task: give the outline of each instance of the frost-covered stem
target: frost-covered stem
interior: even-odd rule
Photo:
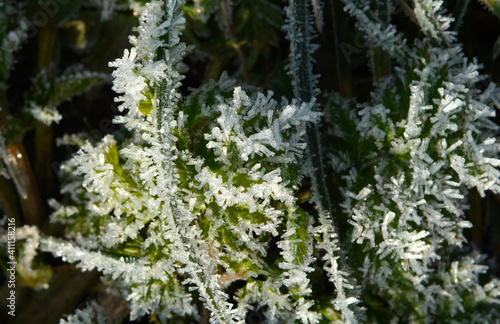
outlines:
[[[170,101],[170,97],[168,92],[169,88],[166,80],[162,80],[158,86],[157,84],[157,89],[156,91],[158,99],[158,106],[157,125],[157,129],[160,130],[162,129],[164,118],[165,118],[164,113],[164,107],[167,107],[167,105]]]
[[[398,33],[394,25],[389,24],[378,15],[377,12],[370,9],[369,2],[363,1],[343,0],[344,5],[344,10],[351,15],[357,20],[357,27],[365,34],[365,38],[369,45],[374,48],[380,48],[386,52],[391,58],[396,59],[399,63],[403,63],[410,59],[411,55],[405,46],[406,40],[402,34]],[[404,1],[401,1],[403,9],[404,8],[408,7]],[[409,9],[412,14],[414,12],[410,9]]]
[[[325,262],[324,268],[330,281],[334,284],[337,296],[332,302],[336,309],[340,311],[344,323],[358,323],[356,315],[363,316],[360,308],[355,305],[359,302],[359,294],[356,290],[355,286],[350,283],[348,277],[348,273],[343,268],[339,261],[343,257],[339,247],[338,235],[335,233],[335,229],[331,223],[328,215],[321,211],[318,214],[320,226],[318,226],[316,235],[319,242],[318,247],[322,248],[326,253],[322,258]]]
[[[176,91],[174,91],[178,85],[174,82],[179,81],[178,76],[173,75],[168,79],[160,80],[155,86],[156,98],[158,98],[158,105],[157,126],[159,131],[163,128],[163,122],[169,117],[164,115],[165,110],[172,104],[176,104],[178,100],[178,95]],[[170,1],[163,1],[164,10],[163,21],[168,21],[177,16],[181,16],[182,7],[185,1],[180,0],[173,3]],[[172,35],[167,29],[167,32],[159,38],[164,42],[164,46],[159,47],[156,54],[157,56],[157,61],[165,61],[167,62],[171,60],[170,45]],[[168,9],[165,8],[170,5],[174,7],[167,10]]]
[[[221,294],[217,294],[218,287],[214,287],[212,282],[205,280],[207,273],[206,274],[207,269],[203,267],[203,262],[199,256],[200,251],[197,250],[195,242],[197,242],[192,238],[188,237],[186,226],[181,223],[182,215],[175,201],[172,201],[172,206],[173,218],[176,227],[180,232],[179,236],[183,244],[183,250],[182,252],[188,256],[188,261],[185,267],[190,269],[188,273],[192,278],[192,282],[197,286],[201,298],[202,298],[205,309],[200,309],[200,317],[206,317],[208,313],[212,323],[240,323],[231,318],[231,314],[227,313],[225,309],[220,305],[226,305],[225,300],[221,299]]]
[[[321,147],[319,130],[317,125],[308,125],[308,143],[310,155],[312,158],[313,164],[315,168],[314,173],[314,177],[316,178],[317,188],[317,192],[320,196],[321,202],[321,208],[327,211],[332,216],[332,208],[329,196],[327,185],[325,179],[325,173],[322,162],[321,157]]]
[[[459,0],[455,6],[454,13],[455,20],[453,28],[454,30],[458,30],[459,29],[463,21],[463,19],[467,11],[470,0]]]
[[[312,57],[315,47],[310,43],[313,33],[313,29],[309,17],[310,16],[306,0],[290,0],[287,12],[289,21],[288,32],[288,37],[290,41],[291,60],[290,65],[290,72],[293,78],[294,92],[296,97],[303,102],[308,102],[313,101],[318,91],[316,88],[317,78],[312,72],[314,59]],[[317,188],[314,188],[321,197],[321,206],[318,207],[327,211],[332,215],[332,210],[326,183],[325,178],[325,174],[321,157],[321,151],[320,134],[317,124],[308,124],[307,128],[309,152],[313,162],[314,169],[314,176],[317,182]]]
[[[442,3],[437,2],[437,3],[427,0],[413,0],[414,6],[414,12],[422,31],[431,39],[435,41],[440,45],[444,47],[450,47],[451,40],[448,29],[450,21],[438,13]]]
[[[291,66],[290,68],[294,84],[294,95],[304,102],[308,102],[313,99],[316,80],[314,75],[312,74],[313,64],[312,54],[310,50],[310,41],[312,32],[312,28],[309,22],[309,13],[306,0],[290,0],[288,14],[294,16],[288,17],[291,24],[295,24],[295,26],[290,26],[291,35],[289,35],[291,44]]]

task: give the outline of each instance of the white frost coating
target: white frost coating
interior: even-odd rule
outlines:
[[[19,48],[28,35],[28,26],[24,20],[20,16],[20,8],[9,3],[2,3],[2,11],[0,14],[0,22],[6,26],[8,25],[7,20],[12,18],[12,16],[16,17],[17,28],[9,31],[1,31],[6,33],[6,34],[1,41],[0,46],[0,67],[8,76],[8,73],[12,68],[15,62],[14,54]],[[7,86],[4,82],[4,80],[0,80],[0,90],[5,91]],[[3,25],[1,29],[5,28]]]
[[[256,155],[265,158],[275,157],[288,162],[297,162],[297,154],[305,148],[305,122],[315,122],[319,119],[320,113],[311,111],[315,103],[305,103],[300,105],[295,101],[289,104],[285,101],[281,105],[283,109],[281,114],[273,113],[279,111],[278,103],[271,98],[271,92],[266,97],[259,93],[256,98],[251,98],[239,87],[235,87],[232,100],[228,101],[218,98],[219,102],[215,108],[221,114],[217,119],[218,126],[213,127],[210,133],[203,136],[209,141],[206,148],[213,149],[217,156],[217,159],[226,165],[230,164],[230,155],[229,145],[236,145],[240,157],[244,162]],[[262,118],[267,117],[268,121],[266,126],[262,129],[252,128],[250,135],[245,125],[246,121],[259,116]],[[283,135],[291,136],[288,142],[283,141]]]
[[[15,233],[13,234],[10,226],[8,231],[3,226],[0,230],[0,241],[1,245],[8,245],[10,250],[12,242],[12,235],[15,235],[15,239],[16,255],[15,259],[8,260],[16,264],[16,275],[20,275],[24,277],[35,278],[34,282],[37,286],[33,287],[37,290],[42,289],[46,289],[50,286],[42,279],[37,281],[37,277],[40,278],[40,274],[37,268],[33,268],[33,262],[39,248],[40,236],[40,231],[36,226],[32,226],[24,225],[24,226],[15,228]],[[7,215],[0,222],[5,224],[7,220]],[[42,270],[41,276],[44,275]]]
[[[354,285],[350,282],[349,275],[346,271],[342,271],[340,261],[341,256],[338,238],[330,218],[326,213],[320,211],[319,225],[315,230],[315,235],[320,238],[319,249],[323,249],[325,253],[322,259],[325,263],[324,269],[327,273],[329,279],[335,286],[337,296],[332,302],[336,310],[340,310],[342,317],[343,323],[358,323],[357,317],[352,308],[354,306],[359,303],[359,296],[357,296]]]
[[[210,313],[212,323],[243,323],[249,302],[234,309],[223,289],[238,279],[248,280],[261,273],[270,276],[262,259],[266,254],[270,243],[263,237],[282,236],[279,242],[285,261],[280,263],[283,269],[278,281],[270,281],[277,297],[286,301],[288,311],[275,313],[281,319],[289,318],[292,306],[300,311],[293,317],[315,324],[321,315],[312,309],[314,304],[308,284],[313,260],[313,226],[309,225],[305,243],[295,237],[302,231],[294,231],[302,222],[313,223],[309,216],[296,210],[294,193],[301,176],[299,163],[305,148],[306,123],[318,121],[320,113],[313,111],[314,102],[299,104],[297,100],[277,102],[272,97],[272,92],[264,94],[238,87],[224,74],[218,82],[210,82],[183,100],[178,90],[182,77],[178,72],[186,48],[179,37],[184,21],[181,9],[182,1],[151,1],[142,13],[137,35],[130,38],[133,47],[109,65],[115,67],[113,88],[120,96],[115,100],[122,102],[119,109],[126,113],[114,119],[130,131],[131,137],[125,140],[109,135],[96,144],[86,142],[79,151],[63,168],[70,178],[63,189],[83,209],[51,203],[56,210],[52,218],[72,226],[81,216],[100,222],[98,229],[91,227],[85,237],[73,234],[74,243],[45,241],[43,248],[86,270],[95,268],[110,276],[128,302],[131,320],[154,313],[165,319],[174,314],[192,316],[199,312],[189,291],[195,290]],[[123,259],[101,251],[112,251],[128,244],[133,245],[127,251],[132,257]],[[300,299],[279,290],[303,289]],[[195,116],[188,116],[193,106],[200,107]],[[202,142],[185,145],[186,139]],[[284,230],[281,225],[286,221],[290,229]],[[87,237],[94,241],[91,252]],[[241,264],[241,272],[230,268]],[[304,256],[296,257],[301,250],[307,251]],[[199,125],[192,119],[202,119]],[[290,171],[299,175],[291,178]]]
[[[362,269],[362,288],[377,289],[381,295],[389,294],[395,298],[402,298],[412,304],[411,309],[419,309],[419,315],[428,318],[442,312],[437,305],[449,304],[449,316],[487,321],[499,317],[498,312],[469,314],[463,306],[465,302],[477,305],[487,300],[491,304],[498,303],[498,294],[481,285],[478,274],[487,270],[474,255],[459,261],[442,260],[442,256],[462,247],[466,241],[462,230],[472,225],[465,218],[467,188],[475,188],[483,197],[488,189],[497,194],[500,190],[500,174],[498,160],[500,148],[493,139],[499,128],[488,120],[495,112],[500,94],[496,86],[492,85],[482,92],[470,86],[484,79],[478,73],[478,63],[466,61],[459,45],[455,44],[455,33],[448,29],[451,20],[442,9],[442,1],[415,0],[412,7],[422,31],[428,36],[411,48],[399,40],[401,35],[384,31],[384,24],[380,24],[374,1],[345,1],[345,9],[357,19],[357,23],[371,45],[388,51],[401,66],[396,69],[397,77],[389,77],[380,83],[368,103],[353,104],[348,100],[336,102],[334,109],[356,109],[358,116],[350,116],[348,121],[357,126],[359,140],[350,142],[344,133],[336,132],[347,145],[363,145],[364,150],[353,152],[335,152],[332,163],[343,182],[340,189],[343,199],[342,210],[350,226],[349,239],[367,254]],[[398,313],[402,304],[389,301],[389,307],[394,313],[393,322],[409,320],[405,314]],[[399,97],[387,101],[389,92],[405,97],[408,107]],[[468,283],[464,285],[458,274],[460,265],[463,269],[462,281],[467,276]],[[391,90],[401,86],[407,90],[407,95]],[[332,123],[344,113],[332,113]],[[419,54],[423,49],[429,54],[424,58]],[[345,118],[334,127],[342,128]],[[414,291],[408,292],[407,285],[415,287]],[[394,281],[396,270],[401,280]],[[350,153],[352,160],[342,157]],[[493,279],[492,288],[499,283]],[[450,266],[454,280],[450,279]],[[387,44],[379,43],[382,38]]]
[[[448,30],[453,19],[448,16],[441,15],[441,8],[443,1],[429,0],[414,0],[413,2],[415,7],[414,10],[416,19],[417,19],[423,32],[427,34],[431,37],[438,40],[442,40],[447,43],[451,43],[455,41],[456,37],[455,33],[449,30]]]
[[[369,16],[367,13],[372,11],[370,7],[370,1],[350,1],[344,0],[345,5],[344,10],[356,18],[357,27],[364,33],[367,41],[370,42],[371,46],[384,49],[388,54],[400,60],[407,55],[406,40],[401,33],[398,33],[394,25],[389,24],[375,15]]]
[[[45,107],[43,108],[36,105],[32,105],[29,109],[34,118],[40,121],[46,125],[49,126],[53,123],[54,123],[58,124],[62,118],[62,117],[57,109],[50,107]]]
[[[97,147],[94,147],[88,142],[82,147],[76,156],[74,156],[70,163],[76,167],[75,174],[80,175],[86,175],[82,184],[88,190],[101,195],[107,195],[114,177],[113,166],[105,161],[103,155],[112,146],[116,144],[115,140],[111,135],[107,135]]]
[[[86,232],[68,233],[68,242],[42,237],[40,247],[86,270],[97,269],[108,275],[129,304],[131,321],[153,313],[164,323],[174,316],[199,316],[201,303],[209,312],[211,323],[244,323],[247,312],[258,308],[270,323],[289,322],[316,323],[327,320],[349,323],[365,322],[363,289],[375,297],[381,297],[392,322],[418,321],[422,318],[452,318],[470,315],[464,305],[499,304],[500,289],[497,279],[482,286],[478,277],[486,272],[483,260],[474,253],[450,260],[442,257],[458,251],[466,241],[462,230],[472,225],[464,218],[466,189],[499,191],[499,147],[493,137],[498,128],[489,121],[500,92],[493,86],[482,93],[469,86],[479,81],[476,62],[468,63],[446,29],[449,20],[440,13],[441,1],[417,1],[418,20],[427,37],[410,48],[393,26],[380,19],[381,13],[372,9],[370,0],[346,1],[346,10],[355,16],[371,45],[390,52],[397,67],[395,75],[381,81],[366,104],[338,98],[340,109],[352,109],[346,115],[350,125],[337,125],[333,132],[352,151],[336,152],[336,142],[329,154],[340,202],[331,215],[323,209],[312,158],[303,159],[307,122],[317,122],[320,114],[312,110],[316,102],[274,101],[271,92],[264,94],[237,86],[225,76],[200,88],[184,100],[179,92],[181,60],[186,49],[178,37],[184,23],[179,1],[151,1],[141,17],[137,36],[131,37],[132,49],[109,65],[116,68],[114,87],[125,115],[115,118],[131,132],[126,138],[107,136],[98,143],[87,142],[63,168],[69,178],[63,190],[76,206],[49,203],[56,209],[52,218]],[[317,210],[309,213],[297,207],[295,194],[304,174],[311,176],[311,202]],[[313,285],[318,264],[323,274],[333,285],[329,301],[316,298]],[[229,302],[227,288],[238,279],[246,283],[233,297],[238,305]],[[307,67],[309,94],[317,95],[317,79]],[[300,55],[296,42],[290,68],[296,69]],[[290,36],[300,36],[290,18],[287,27]],[[331,118],[330,123],[341,123],[340,114]],[[306,54],[313,53],[308,37]],[[394,91],[397,87],[407,89],[406,93]],[[115,250],[130,255],[122,258]],[[426,51],[424,60],[417,54]]]

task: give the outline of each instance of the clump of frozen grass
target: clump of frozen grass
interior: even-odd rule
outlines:
[[[335,129],[334,133],[339,140],[365,149],[340,152],[332,146],[331,160],[332,166],[343,180],[340,189],[343,201],[339,209],[347,216],[347,226],[352,226],[350,253],[364,253],[363,261],[355,263],[360,267],[362,289],[387,300],[393,320],[402,321],[406,320],[429,322],[436,317],[452,316],[458,322],[468,322],[480,319],[487,322],[498,319],[499,313],[493,306],[498,303],[499,280],[495,279],[483,286],[481,276],[488,268],[478,265],[480,257],[467,255],[460,249],[467,243],[462,231],[473,225],[464,217],[467,207],[465,196],[471,188],[483,196],[487,190],[500,194],[499,147],[494,138],[500,128],[489,119],[495,115],[500,93],[494,83],[482,92],[473,86],[484,79],[478,73],[479,65],[464,58],[460,45],[455,43],[455,33],[448,30],[451,18],[444,13],[441,1],[414,1],[413,11],[425,37],[411,46],[394,47],[398,51],[393,51],[391,44],[405,44],[404,35],[396,32],[385,33],[386,27],[377,20],[377,13],[367,15],[368,1],[346,2],[346,9],[356,17],[360,28],[371,45],[395,56],[394,74],[380,81],[372,93],[370,102],[356,104],[351,100],[335,97],[331,119]],[[451,276],[456,270],[459,266],[467,275],[468,284],[464,285],[456,275]],[[455,254],[463,255],[461,260],[453,260],[449,256]],[[346,110],[358,109],[356,116]],[[490,307],[491,311],[480,311],[481,307]],[[349,124],[354,135],[346,132]],[[457,284],[452,290],[448,282]],[[381,44],[382,37],[389,37]]]
[[[113,63],[113,86],[123,114],[114,119],[125,127],[122,133],[106,136],[98,142],[87,141],[61,169],[67,180],[61,191],[68,197],[64,204],[52,200],[53,220],[66,225],[66,240],[41,236],[31,228],[22,229],[29,244],[24,262],[30,264],[34,248],[50,252],[85,271],[97,269],[110,279],[111,290],[118,291],[128,302],[131,321],[153,313],[162,323],[174,320],[209,320],[213,323],[244,323],[247,311],[261,311],[269,322],[429,322],[448,318],[458,323],[493,322],[499,319],[500,281],[488,278],[483,256],[467,250],[463,230],[472,225],[465,217],[467,191],[500,193],[499,148],[495,137],[500,128],[491,121],[500,93],[495,84],[480,92],[473,84],[482,81],[477,62],[467,60],[449,27],[451,19],[442,8],[442,1],[414,0],[411,9],[423,36],[412,45],[367,1],[345,1],[345,10],[353,16],[372,50],[380,50],[393,59],[392,75],[377,80],[369,101],[361,103],[332,94],[329,115],[331,143],[321,143],[318,128],[318,77],[313,72],[314,32],[308,1],[289,1],[286,30],[291,45],[289,70],[296,99],[276,101],[271,91],[264,93],[238,84],[225,74],[183,97],[180,91],[186,46],[179,39],[183,28],[182,1],[151,1],[142,13],[136,35],[130,38],[133,47]],[[103,307],[91,302],[87,307],[68,317],[63,323],[105,322]],[[298,206],[295,194],[305,177],[310,177],[313,209],[306,211]],[[328,191],[327,167],[332,168],[338,181],[338,198]],[[320,2],[312,1],[315,23],[321,29]],[[244,284],[230,297],[231,287],[236,282]],[[394,9],[390,3],[385,3],[389,13]]]
[[[198,318],[200,304],[210,312],[211,321],[215,323],[243,323],[247,311],[256,303],[268,306],[267,314],[271,320],[298,320],[315,323],[322,315],[315,310],[309,275],[313,271],[316,225],[313,218],[298,207],[294,195],[302,178],[301,162],[306,145],[306,124],[317,122],[320,114],[312,110],[314,103],[273,99],[272,91],[266,94],[243,88],[224,75],[217,82],[211,81],[184,99],[178,90],[182,77],[179,71],[187,48],[178,37],[183,26],[182,1],[152,1],[141,15],[137,36],[131,37],[132,48],[109,66],[115,67],[113,89],[119,94],[120,108],[127,113],[114,119],[131,133],[124,139],[108,135],[98,143],[87,142],[63,168],[70,178],[63,189],[73,200],[73,206],[51,202],[56,209],[53,218],[66,224],[69,242],[44,239],[40,247],[77,264],[83,270],[98,269],[112,278],[129,303],[131,320],[154,313],[165,321],[173,314]],[[244,280],[248,283],[239,291],[237,308],[230,303],[225,289],[235,280]],[[277,238],[277,255],[268,255],[269,242]],[[335,275],[335,249],[330,251],[331,274]],[[333,238],[325,228],[322,242]],[[266,256],[275,260],[266,263]]]

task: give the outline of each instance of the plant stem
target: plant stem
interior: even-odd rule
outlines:
[[[54,132],[52,127],[41,123],[36,123],[35,128],[35,146],[36,154],[35,173],[39,183],[43,183],[45,187],[44,193],[48,196],[52,196],[55,192],[55,179],[51,164],[53,155]],[[48,66],[54,60],[57,38],[57,27],[49,24],[42,28],[39,35],[38,59],[38,69],[39,71]]]
[[[232,19],[232,3],[228,0],[221,0],[221,9],[224,22],[226,29],[227,35],[231,40],[235,49],[239,56],[241,61],[240,65],[243,78],[245,82],[249,82],[249,79],[246,67],[246,58],[243,52],[239,43],[233,26]]]
[[[17,204],[17,200],[13,190],[12,185],[9,181],[0,176],[0,205],[3,211],[8,218],[14,218],[17,225],[18,224],[22,224],[21,216],[19,212]]]
[[[33,174],[31,165],[27,154],[22,143],[15,143],[8,148],[8,151],[12,160],[13,158],[16,173],[19,177],[18,181],[22,182],[19,185],[23,187],[23,194],[20,193],[21,203],[26,224],[41,225],[43,221],[44,212],[36,180]]]
[[[296,33],[290,38],[292,54],[292,62],[291,66],[292,74],[295,84],[294,90],[297,97],[303,102],[309,102],[314,99],[315,85],[316,81],[312,71],[312,64],[313,60],[311,51],[310,40],[313,31],[308,19],[309,13],[306,0],[290,0],[290,4],[292,15],[290,24],[297,24],[289,28],[296,28]],[[317,124],[308,124],[307,129],[309,154],[315,169],[314,173],[313,190],[316,183],[317,194],[320,196],[320,204],[319,208],[325,210],[332,216],[332,209],[326,182],[321,152],[322,152],[319,128]]]

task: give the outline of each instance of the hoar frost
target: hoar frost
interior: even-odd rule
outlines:
[[[66,225],[66,240],[47,237],[26,226],[22,232],[29,245],[23,262],[31,264],[34,249],[51,252],[85,271],[97,269],[109,279],[108,289],[125,297],[132,321],[153,314],[163,323],[184,318],[199,320],[206,309],[212,323],[243,323],[249,311],[261,311],[270,323],[367,322],[383,314],[385,321],[430,323],[439,318],[463,323],[497,321],[500,313],[494,306],[500,303],[500,283],[496,278],[485,282],[479,277],[488,271],[481,254],[465,251],[464,229],[472,226],[465,216],[468,191],[500,193],[498,126],[491,121],[500,92],[494,84],[482,92],[472,86],[481,79],[476,61],[466,61],[440,1],[412,0],[411,9],[424,36],[411,44],[370,0],[344,1],[344,10],[356,19],[356,25],[370,46],[369,56],[379,49],[392,58],[392,74],[376,80],[369,102],[359,103],[334,93],[326,110],[332,139],[328,144],[320,142],[318,76],[313,73],[314,29],[308,1],[290,1],[288,8],[285,30],[290,41],[290,63],[288,68],[296,98],[275,100],[271,90],[266,93],[238,84],[224,73],[218,81],[210,81],[183,98],[180,89],[185,67],[181,61],[188,50],[179,37],[185,23],[181,0],[148,2],[130,42],[134,46],[108,65],[113,68],[113,86],[121,113],[113,122],[124,125],[123,130],[96,142],[84,141],[79,151],[63,165],[65,204],[52,200],[52,220]],[[102,305],[92,302],[61,323],[106,322]],[[60,120],[53,105],[33,103],[31,113],[46,123]],[[307,211],[297,204],[296,192],[310,179],[311,205]],[[322,28],[321,2],[312,1],[316,27]],[[336,197],[328,191],[330,184],[329,168],[334,171]],[[115,1],[106,1],[103,18],[112,12]],[[234,294],[228,288],[237,282],[243,283]],[[389,16],[395,9],[389,0],[385,7]]]
[[[66,224],[69,237],[73,237],[74,243],[64,243],[47,239],[41,246],[86,270],[97,269],[110,276],[129,303],[131,320],[155,312],[165,321],[174,314],[198,317],[196,302],[190,291],[195,290],[214,323],[242,323],[251,304],[269,305],[269,319],[299,319],[305,322],[315,323],[322,316],[310,308],[315,304],[307,275],[312,271],[313,253],[314,219],[299,208],[293,195],[302,178],[300,165],[306,144],[305,137],[306,123],[318,122],[320,113],[312,111],[315,102],[275,101],[271,92],[264,94],[239,87],[224,74],[218,82],[210,82],[184,99],[178,91],[182,77],[178,72],[185,49],[178,36],[184,22],[180,2],[169,1],[164,4],[154,1],[148,4],[140,19],[139,34],[131,38],[133,48],[124,52],[124,57],[109,64],[115,67],[113,89],[121,95],[116,100],[122,102],[119,108],[127,113],[115,119],[130,131],[129,137],[108,135],[98,143],[87,142],[74,157],[63,166],[70,178],[63,189],[77,203],[73,206],[54,204],[57,208],[53,217]],[[234,280],[246,280],[247,284],[235,297],[238,301],[237,308],[227,301],[229,297],[224,289]],[[270,240],[277,237],[279,254],[271,257],[278,260],[269,265],[262,259],[267,256]],[[276,304],[257,291],[264,290],[260,276],[264,276],[275,296],[283,301]],[[112,254],[127,245],[128,257],[114,258]],[[86,249],[88,239],[92,241],[92,252]],[[295,307],[300,310],[296,314],[286,311]]]

